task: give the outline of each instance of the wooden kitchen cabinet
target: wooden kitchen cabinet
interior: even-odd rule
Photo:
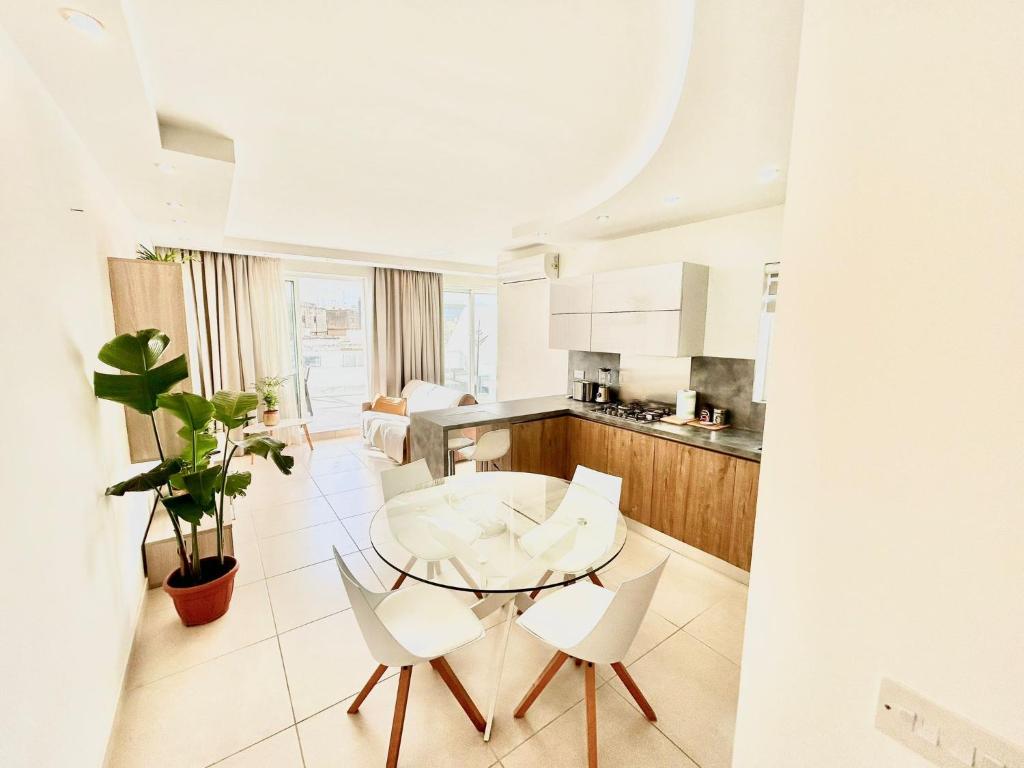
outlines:
[[[654,478],[654,453],[658,439],[631,430],[612,428],[608,449],[608,473],[623,478],[620,509],[624,515],[647,525],[651,525],[651,507]]]
[[[609,445],[612,433],[616,428],[603,424],[571,417],[568,424],[567,441],[566,478],[571,479],[576,468],[579,464],[601,472],[607,472]]]
[[[512,424],[512,471],[542,474],[566,479],[568,417],[556,417],[527,422]]]
[[[750,571],[760,466],[757,462],[739,459],[733,459],[736,468],[732,510],[733,516],[730,536],[726,553],[722,558],[745,570]]]

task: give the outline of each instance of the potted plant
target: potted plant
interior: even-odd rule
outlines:
[[[285,444],[262,434],[234,442],[230,431],[245,424],[259,401],[254,393],[220,391],[210,400],[192,393],[169,391],[189,375],[184,355],[158,366],[159,359],[169,344],[169,338],[158,330],[149,329],[119,336],[100,348],[99,360],[123,372],[118,374],[95,372],[94,381],[96,397],[120,403],[150,416],[160,457],[158,466],[106,489],[106,494],[120,496],[127,492],[156,492],[158,502],[166,509],[177,541],[180,566],[165,578],[163,588],[170,595],[181,620],[188,626],[204,624],[223,616],[230,604],[238,561],[223,553],[224,500],[245,495],[252,479],[249,472],[231,472],[231,463],[238,450],[271,459],[281,472],[289,475],[295,459],[282,453]],[[165,457],[154,414],[159,408],[170,413],[184,424],[178,433],[184,440],[184,448],[178,456]],[[214,518],[217,550],[216,556],[200,557],[199,526],[205,516]],[[214,460],[220,452],[218,440],[212,431],[215,422],[225,427],[225,445],[219,462]]]
[[[287,377],[271,376],[266,376],[259,379],[254,386],[263,402],[265,409],[263,414],[262,423],[268,427],[276,426],[280,419],[278,408],[279,395],[278,389],[287,381]]]

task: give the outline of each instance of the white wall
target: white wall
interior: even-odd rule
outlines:
[[[560,275],[567,277],[594,272],[677,261],[688,261],[710,266],[708,308],[704,355],[754,359],[756,352],[764,263],[780,261],[783,211],[782,205],[622,238],[576,244],[561,244],[547,249],[560,252]],[[564,364],[558,376],[546,373],[549,366],[554,367],[555,355],[547,353],[547,300],[545,296],[542,308],[536,300],[529,302],[498,302],[503,322],[512,336],[503,335],[499,355],[499,398],[508,399],[503,390],[517,391],[530,386],[548,388],[547,394],[564,392],[567,372]],[[689,384],[690,358],[667,358],[621,355],[620,387],[622,398],[655,399],[674,402],[676,390]],[[521,360],[535,357],[544,359],[541,377],[531,372],[529,366],[516,368],[506,361],[506,355]],[[545,316],[542,327],[537,316],[543,308]],[[501,369],[508,371],[502,380]]]
[[[927,763],[872,728],[880,678],[889,676],[1012,741],[1024,745],[1024,314],[1024,100],[1021,95],[1024,6],[1015,0],[897,4],[888,0],[814,0],[806,5],[783,248],[785,268],[778,307],[771,403],[767,416],[735,749],[736,768],[823,766],[831,768],[924,767]]]
[[[0,708],[0,764],[7,766],[94,766],[102,763],[143,590],[139,547],[148,512],[141,497],[114,501],[103,497],[103,488],[126,475],[128,456],[122,409],[94,398],[90,379],[99,347],[114,334],[105,257],[131,254],[135,238],[127,212],[110,191],[61,114],[39,85],[5,33],[0,29],[0,225],[3,279],[0,283],[0,326],[3,337],[5,448],[1,465],[4,555],[0,560],[0,615],[4,616]]]

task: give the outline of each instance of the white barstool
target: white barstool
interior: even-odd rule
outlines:
[[[470,460],[487,464],[489,469],[495,468],[494,462],[506,455],[511,448],[510,429],[499,429],[485,433],[477,442],[475,446],[462,449],[465,456]]]
[[[459,436],[448,439],[447,454],[446,475],[454,475],[456,470],[456,453],[473,445],[473,440],[465,436]]]
[[[355,617],[371,654],[379,665],[347,710],[349,716],[358,713],[359,707],[389,667],[401,667],[386,766],[392,768],[397,767],[413,666],[427,661],[437,671],[477,730],[482,733],[486,728],[483,717],[443,656],[483,637],[485,632],[476,615],[451,592],[422,585],[385,593],[371,592],[361,585],[351,572],[336,548],[331,548]]]
[[[528,608],[518,620],[518,624],[543,642],[556,649],[556,653],[514,711],[515,718],[523,717],[566,660],[571,657],[586,663],[585,676],[585,693],[589,768],[597,768],[596,684],[594,664],[608,662],[649,721],[656,721],[656,714],[622,663],[646,613],[667,560],[667,556],[658,565],[643,575],[622,583],[616,592],[584,581],[558,591]]]

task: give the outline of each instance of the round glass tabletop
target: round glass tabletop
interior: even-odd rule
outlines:
[[[381,558],[399,572],[417,580],[450,589],[484,593],[529,591],[563,585],[604,567],[620,553],[626,539],[626,522],[617,508],[603,496],[583,486],[545,475],[510,472],[482,472],[448,477],[392,497],[375,513],[370,526],[371,545]]]

